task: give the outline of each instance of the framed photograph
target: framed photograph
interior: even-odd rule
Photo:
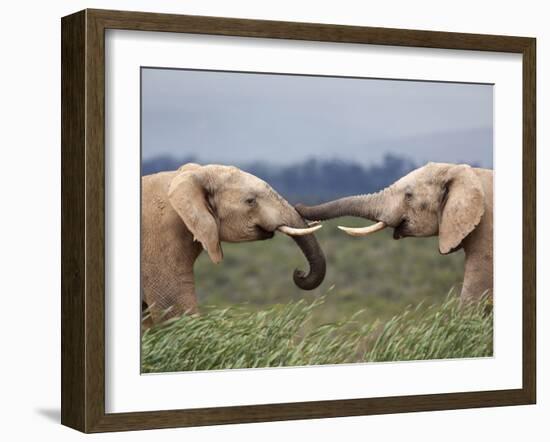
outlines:
[[[529,404],[536,401],[535,300],[536,263],[535,44],[534,38],[84,9],[62,19],[62,423],[83,433]]]

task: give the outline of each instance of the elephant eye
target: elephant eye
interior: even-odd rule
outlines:
[[[408,191],[406,192],[405,193],[405,199],[409,201],[412,200],[413,196],[412,192]]]
[[[246,199],[245,198],[245,203],[250,206],[251,206],[255,205],[256,201],[256,198],[254,197],[250,197]]]

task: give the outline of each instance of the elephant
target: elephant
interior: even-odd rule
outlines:
[[[388,227],[393,228],[393,238],[438,236],[439,250],[440,254],[449,254],[463,248],[465,254],[464,275],[460,299],[465,300],[479,299],[485,293],[492,297],[493,281],[493,171],[489,169],[477,168],[464,164],[429,163],[424,166],[414,170],[377,193],[349,196],[314,206],[296,205],[297,211],[305,218],[311,220],[324,220],[345,216],[354,216],[376,221],[374,225],[358,228],[338,227],[352,236],[365,236]]]
[[[233,166],[188,163],[173,171],[166,171],[142,177],[141,268],[142,309],[147,309],[150,314],[150,322],[157,323],[186,313],[193,314],[198,312],[193,269],[195,261],[204,248],[213,263],[220,263],[223,258],[221,242],[240,242],[270,239],[277,230],[292,237],[307,259],[309,266],[309,273],[296,269],[293,276],[295,284],[303,290],[313,290],[322,283],[326,270],[325,256],[313,234],[321,225],[309,226],[292,205],[264,181]]]

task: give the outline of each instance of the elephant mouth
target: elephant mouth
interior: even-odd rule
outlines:
[[[406,219],[403,219],[394,229],[393,235],[393,239],[398,240],[405,237],[409,236],[408,233],[408,224]]]
[[[275,234],[275,232],[266,230],[260,226],[255,226],[256,233],[257,237],[257,240],[265,240],[273,238]]]

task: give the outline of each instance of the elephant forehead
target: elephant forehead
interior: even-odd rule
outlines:
[[[228,182],[224,183],[221,188],[219,193],[225,198],[229,198],[234,197],[234,198],[249,197],[258,197],[267,195],[271,193],[270,188],[265,186],[265,183],[260,183],[252,181],[246,180],[235,180],[237,181]]]
[[[421,168],[414,170],[399,180],[398,182],[405,186],[418,190],[423,187],[428,188],[434,188],[440,185],[445,175],[446,169],[442,167],[442,165],[434,163],[430,163],[430,164]]]
[[[258,193],[269,192],[271,188],[268,183],[257,177],[251,174],[244,172],[235,177],[235,179],[230,183],[232,187],[240,187],[243,191],[254,191]]]

